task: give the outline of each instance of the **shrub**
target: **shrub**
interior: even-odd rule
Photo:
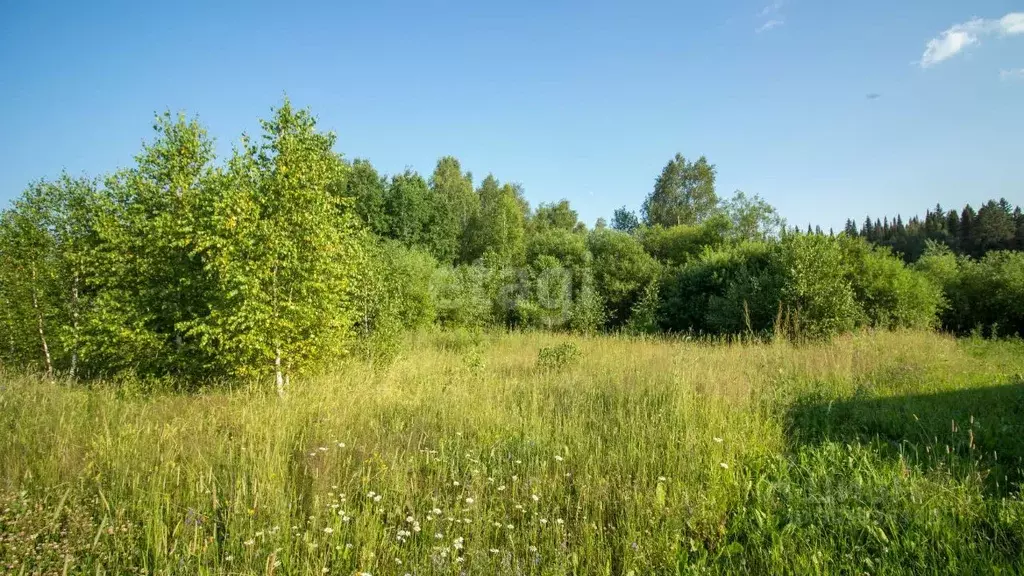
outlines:
[[[579,348],[573,342],[566,342],[559,345],[551,347],[543,347],[539,350],[538,359],[538,367],[544,369],[555,370],[567,367],[578,363],[582,354]]]
[[[588,247],[593,255],[593,267],[595,286],[606,307],[609,326],[616,327],[624,325],[628,320],[633,307],[642,296],[645,287],[659,276],[660,265],[643,248],[636,238],[623,232],[605,229],[592,231],[588,238]]]
[[[790,329],[791,335],[800,338],[827,338],[849,330],[854,326],[859,312],[852,287],[844,269],[844,253],[837,239],[823,235],[807,234],[790,234],[783,238],[781,244],[781,260],[786,279],[782,293],[784,306],[795,316],[796,322]]]
[[[997,251],[988,253],[982,260],[976,261],[965,258],[960,261],[957,277],[945,286],[950,305],[943,316],[944,325],[949,329],[958,333],[967,333],[979,327],[988,336],[1008,335],[1024,336],[1024,252]]]
[[[728,216],[719,214],[698,225],[680,225],[668,227],[654,226],[641,229],[639,237],[644,249],[656,259],[669,265],[683,265],[700,257],[706,250],[719,248],[725,244],[731,225]]]
[[[368,257],[359,278],[356,331],[359,337],[358,348],[362,355],[375,360],[388,361],[398,354],[399,341],[404,330],[426,327],[434,322],[436,315],[433,299],[431,295],[431,284],[437,265],[432,256],[420,250],[407,248],[393,241],[382,240],[370,242],[367,248]]]
[[[669,331],[720,334],[740,333],[745,330],[763,332],[771,329],[777,314],[785,278],[781,268],[780,247],[775,243],[747,242],[738,245],[707,252],[699,259],[685,266],[676,268],[666,276],[661,285],[662,300],[659,309],[659,325]]]
[[[842,237],[841,241],[846,255],[846,274],[861,312],[859,322],[865,325],[877,328],[929,328],[935,325],[939,309],[943,299],[941,289],[921,273],[909,268],[887,248],[873,247],[861,238]]]
[[[660,303],[657,281],[652,281],[645,288],[642,296],[632,309],[630,318],[625,327],[626,332],[633,334],[653,334],[659,331],[658,314]]]
[[[438,323],[447,327],[475,327],[485,325],[490,319],[491,304],[486,291],[487,270],[480,266],[461,265],[456,267],[441,267],[435,271],[432,294],[434,307]]]
[[[549,330],[565,326],[570,318],[572,302],[571,292],[572,288],[572,274],[569,269],[563,267],[554,256],[542,255],[537,258],[530,272],[530,282],[527,294],[516,303],[517,320],[524,325],[528,326],[544,328]]]
[[[588,268],[581,272],[581,281],[571,308],[570,319],[570,327],[575,331],[581,333],[591,333],[599,330],[606,320],[607,316],[602,299],[596,288],[592,271]]]

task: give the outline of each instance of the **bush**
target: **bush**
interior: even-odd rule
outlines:
[[[758,332],[770,331],[777,314],[785,278],[781,268],[780,247],[776,243],[746,242],[738,245],[707,252],[699,259],[685,266],[674,269],[661,284],[662,299],[659,309],[659,324],[663,329],[676,332],[690,332],[710,334],[734,334],[748,330]]]
[[[541,255],[533,264],[530,274],[530,283],[526,297],[519,300],[516,307],[518,321],[525,326],[544,328],[550,330],[563,327],[569,322],[572,303],[572,272],[563,266],[554,256]]]
[[[612,327],[622,327],[628,320],[633,307],[642,296],[645,288],[659,276],[660,266],[643,248],[636,238],[623,232],[605,229],[592,231],[588,238],[588,247],[593,255],[593,267],[595,286],[605,304],[608,316],[608,324]]]
[[[366,265],[360,274],[357,307],[359,314],[356,323],[356,331],[359,338],[359,350],[364,356],[376,360],[388,361],[397,354],[399,341],[403,330],[421,328],[433,324],[436,314],[431,284],[438,266],[432,256],[419,250],[407,248],[393,241],[372,241],[368,246]]]
[[[564,368],[578,363],[582,354],[579,348],[573,342],[566,342],[557,346],[551,347],[544,347],[539,350],[538,359],[538,367],[543,369],[554,370]]]
[[[719,214],[698,225],[680,225],[668,227],[654,226],[641,229],[639,237],[644,249],[658,261],[671,265],[683,265],[698,258],[709,249],[716,249],[724,245],[732,224],[726,215]]]
[[[846,275],[853,289],[855,299],[861,311],[859,323],[876,328],[931,328],[936,324],[938,312],[943,301],[942,290],[923,274],[907,267],[902,260],[893,255],[888,248],[874,247],[861,238],[843,237],[842,242],[846,257]]]
[[[438,323],[447,327],[476,327],[485,325],[490,320],[491,303],[486,290],[487,270],[480,266],[461,265],[457,267],[442,267],[435,272],[432,295]]]
[[[570,326],[574,331],[581,333],[591,333],[597,331],[605,323],[607,316],[602,299],[596,288],[592,271],[588,268],[581,272],[581,282],[571,309]]]
[[[659,331],[658,318],[658,312],[660,304],[658,285],[657,281],[652,281],[644,290],[642,297],[633,307],[629,321],[625,324],[625,331],[632,334],[653,334]]]
[[[997,251],[988,253],[980,262],[965,258],[960,261],[957,276],[946,284],[946,294],[950,304],[943,316],[944,327],[952,331],[963,334],[980,328],[983,334],[988,336],[1011,335],[1024,336],[1024,252]]]
[[[782,239],[781,250],[782,265],[786,279],[783,291],[783,304],[794,320],[788,328],[791,336],[802,338],[827,338],[852,329],[855,324],[859,311],[849,279],[844,272],[844,252],[837,239],[823,235],[807,234],[789,234]]]

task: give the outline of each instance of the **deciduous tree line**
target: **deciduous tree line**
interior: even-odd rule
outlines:
[[[166,114],[157,117],[153,135],[130,167],[98,180],[67,176],[34,183],[0,217],[0,358],[4,365],[79,378],[168,378],[181,383],[230,378],[268,378],[282,391],[292,375],[329,366],[354,353],[387,360],[403,330],[435,325],[454,327],[496,326],[580,331],[617,330],[715,335],[748,334],[826,337],[863,325],[878,328],[943,326],[958,331],[1022,332],[1024,293],[1024,264],[1019,253],[992,252],[979,261],[945,251],[934,241],[912,267],[858,230],[835,235],[790,232],[774,209],[761,198],[738,193],[723,202],[716,193],[714,164],[675,155],[657,178],[638,215],[623,208],[588,230],[566,200],[530,207],[520,186],[488,175],[477,184],[454,157],[442,157],[428,179],[412,171],[382,177],[367,160],[348,161],[335,151],[335,135],[318,130],[313,115],[284,101],[262,125],[260,138],[243,137],[225,161],[217,162],[209,137],[197,120]],[[999,294],[1006,304],[980,305],[980,294]]]

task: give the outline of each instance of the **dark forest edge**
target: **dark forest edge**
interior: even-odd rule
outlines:
[[[720,199],[715,189],[715,168],[704,156],[693,162],[678,154],[667,163],[638,215],[622,208],[589,230],[566,200],[529,207],[520,186],[488,175],[477,186],[455,157],[442,157],[428,179],[410,170],[386,178],[366,160],[348,161],[334,151],[335,135],[317,131],[315,117],[285,101],[262,125],[261,138],[242,137],[227,160],[218,163],[209,137],[197,120],[169,114],[157,116],[152,137],[130,167],[98,179],[67,176],[33,183],[0,218],[0,361],[7,367],[81,379],[170,379],[181,385],[211,380],[273,378],[281,393],[292,375],[321,370],[354,353],[385,361],[393,356],[402,332],[432,326],[465,329],[508,327],[584,332],[610,331],[819,339],[858,329],[934,328],[990,336],[1024,336],[1024,215],[1004,200],[957,213],[937,207],[923,219],[850,222],[842,233],[789,229],[773,207],[756,195]]]

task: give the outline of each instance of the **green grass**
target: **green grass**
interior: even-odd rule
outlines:
[[[293,383],[290,395],[280,402],[268,386],[188,395],[132,394],[112,387],[88,389],[9,375],[0,382],[0,570],[13,574],[290,574],[412,574],[983,573],[1024,571],[1024,505],[1018,495],[1024,445],[1024,343],[961,341],[925,332],[858,334],[816,346],[712,344],[539,334],[484,335],[479,341],[452,333],[416,335],[396,363],[384,370],[353,362],[328,376]],[[573,361],[539,360],[568,341]]]

